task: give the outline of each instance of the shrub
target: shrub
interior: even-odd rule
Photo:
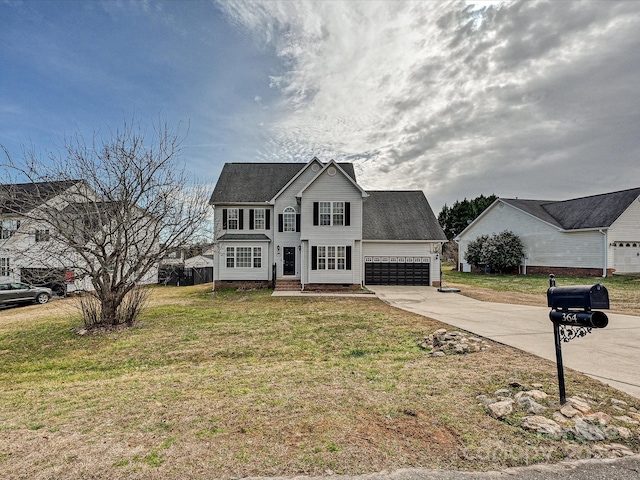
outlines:
[[[490,237],[487,235],[482,235],[473,240],[468,244],[464,259],[470,264],[476,266],[481,266],[485,264],[484,260],[482,256],[483,247],[486,242]]]
[[[524,253],[524,246],[521,240],[517,235],[510,231],[504,231],[490,237],[486,235],[479,236],[468,244],[467,251],[465,255],[465,259],[468,263],[477,267],[482,266],[487,266],[493,271],[502,272],[516,268],[521,264]]]

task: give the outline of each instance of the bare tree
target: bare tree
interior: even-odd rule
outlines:
[[[23,149],[21,161],[15,160],[4,146],[6,163],[0,165],[5,177],[16,182],[1,186],[0,205],[3,215],[18,219],[19,225],[10,239],[17,263],[73,272],[75,284],[85,286],[96,301],[85,301],[82,307],[86,326],[132,324],[145,298],[135,288],[156,279],[158,263],[168,252],[203,240],[203,226],[209,214],[208,193],[202,185],[198,186],[189,181],[183,165],[179,163],[182,138],[164,123],[155,126],[151,136],[137,123],[125,123],[123,128],[103,137],[95,135],[89,143],[80,135],[65,140],[60,152],[50,154],[43,160],[39,159],[33,149]]]

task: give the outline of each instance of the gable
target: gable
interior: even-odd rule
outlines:
[[[342,189],[351,187],[352,189],[356,191],[363,197],[367,196],[366,192],[356,183],[354,176],[350,176],[341,166],[332,160],[326,164],[323,169],[319,171],[315,177],[296,194],[296,197],[300,198],[303,196],[304,192],[316,187],[320,184],[330,185],[330,188],[337,188]]]
[[[237,203],[249,203],[270,202],[308,163],[292,162],[290,163],[226,163],[223,168],[210,199],[210,204]],[[355,172],[351,163],[340,163],[340,167],[355,181]]]
[[[422,191],[368,191],[369,196],[363,203],[363,240],[397,240],[401,241],[418,240],[447,241],[446,237]]]

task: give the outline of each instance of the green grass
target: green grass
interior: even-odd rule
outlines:
[[[509,291],[532,294],[545,294],[549,286],[549,275],[524,275],[476,274],[459,272],[446,269],[443,273],[443,280],[447,283],[452,283],[470,285],[476,287],[493,289],[497,291]],[[609,290],[636,292],[640,291],[640,278],[631,276],[613,276],[605,278],[597,277],[583,277],[555,276],[557,286],[568,285],[591,285],[595,283],[601,283]]]
[[[474,397],[505,387],[513,377],[525,384],[543,383],[548,393],[555,393],[556,366],[495,343],[484,353],[431,359],[418,347],[419,339],[444,326],[436,321],[395,309],[375,299],[270,297],[270,291],[237,292],[223,289],[212,296],[206,287],[154,288],[151,305],[134,328],[100,335],[77,335],[73,330],[82,323],[77,315],[55,309],[64,302],[0,312],[0,469],[8,477],[101,477],[224,478],[245,476],[322,475],[328,470],[339,473],[363,473],[407,467],[486,469],[532,463],[541,458],[563,459],[569,455],[563,443],[543,438],[489,417]],[[575,372],[566,373],[570,394],[592,392],[604,401],[612,395],[630,402],[636,401]],[[627,444],[638,449],[637,438]]]

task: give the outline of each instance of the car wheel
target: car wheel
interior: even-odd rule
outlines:
[[[36,302],[40,304],[46,304],[49,300],[49,296],[45,293],[40,293],[36,298]]]

